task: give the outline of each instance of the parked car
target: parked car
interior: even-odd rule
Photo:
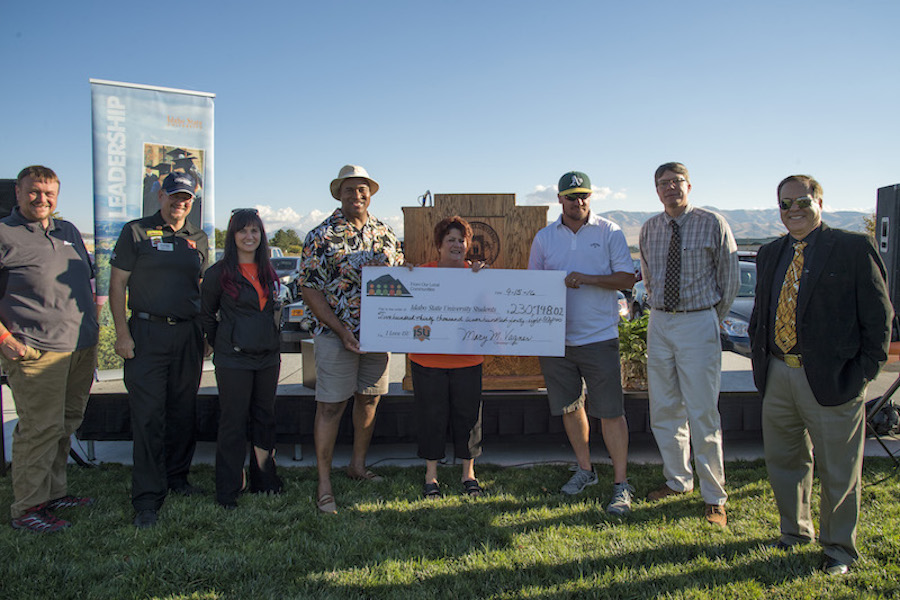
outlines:
[[[302,301],[298,300],[283,307],[280,318],[281,328],[281,340],[283,344],[294,344],[311,337],[310,331],[312,327],[311,313]]]
[[[618,311],[621,319],[628,319],[630,310],[626,297],[622,291],[617,291]]]
[[[277,257],[271,259],[271,263],[277,275],[282,286],[286,288],[290,294],[289,301],[293,301],[293,299],[299,297],[298,279],[300,274],[300,265],[301,261],[300,257]]]
[[[640,259],[636,258],[633,258],[633,269],[635,276],[635,281],[642,281],[641,264]],[[632,304],[633,298],[633,288],[621,290],[625,297],[630,310]]]
[[[279,258],[284,256],[283,250],[279,247],[275,246],[270,246],[270,258]]]
[[[749,321],[755,300],[756,278],[757,272],[755,263],[741,260],[739,264],[740,268],[740,286],[738,294],[727,315],[720,324],[721,341],[723,350],[732,352],[750,358]]]
[[[646,289],[643,280],[636,282],[632,290],[632,295],[630,309],[630,319],[637,319],[650,310]]]

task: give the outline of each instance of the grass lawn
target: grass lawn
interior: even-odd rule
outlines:
[[[333,516],[319,515],[314,506],[315,474],[313,468],[281,468],[287,492],[277,497],[242,496],[237,511],[225,512],[215,504],[213,495],[168,498],[155,529],[137,531],[131,524],[130,467],[109,464],[92,470],[69,466],[70,492],[96,496],[95,506],[58,512],[74,524],[69,530],[41,536],[0,527],[0,599],[132,598],[203,599],[334,598],[702,598],[706,599],[781,598],[900,598],[900,482],[888,459],[866,458],[859,541],[863,556],[849,576],[829,578],[820,572],[821,550],[815,543],[789,553],[765,547],[777,537],[778,517],[762,461],[727,463],[729,528],[721,530],[702,520],[703,504],[698,493],[651,504],[639,500],[628,518],[610,517],[603,511],[611,491],[611,467],[598,465],[601,482],[574,499],[557,493],[570,474],[564,466],[543,465],[530,468],[479,467],[479,477],[490,495],[477,501],[461,497],[458,466],[441,468],[444,498],[431,502],[419,499],[424,468],[378,468],[387,480],[377,483],[351,481],[338,471],[333,478],[340,514]],[[631,466],[630,478],[640,497],[661,483],[660,466]],[[213,467],[197,466],[192,481],[212,492]],[[6,512],[11,500],[10,478],[0,478],[0,504]]]

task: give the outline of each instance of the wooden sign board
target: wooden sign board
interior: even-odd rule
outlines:
[[[434,194],[434,207],[404,207],[404,256],[409,263],[420,264],[438,259],[433,237],[434,226],[445,217],[457,215],[469,222],[473,229],[473,239],[468,258],[472,260],[485,260],[491,268],[526,269],[532,241],[537,232],[547,224],[548,206],[515,206],[515,194]],[[506,390],[533,389],[545,387],[537,357],[486,356],[483,368],[483,390]],[[407,358],[406,375],[403,380],[403,389],[411,391],[412,385],[409,362]]]

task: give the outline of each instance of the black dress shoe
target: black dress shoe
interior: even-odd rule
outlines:
[[[822,569],[827,575],[843,575],[849,573],[849,566],[838,559],[828,556],[826,556]]]
[[[788,551],[792,549],[792,545],[786,543],[779,539],[775,542],[768,545],[768,547],[775,550]]]
[[[811,542],[806,541],[796,542],[792,544],[789,544],[780,539],[773,543],[769,544],[769,548],[777,550],[786,551],[791,551],[807,544]]]
[[[202,489],[198,487],[194,486],[187,482],[170,487],[169,490],[173,493],[184,496],[202,495],[204,493]]]
[[[157,523],[157,511],[152,509],[145,509],[137,512],[133,521],[134,526],[142,529],[154,527]]]

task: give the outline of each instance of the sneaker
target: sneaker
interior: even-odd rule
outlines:
[[[39,505],[30,509],[23,515],[11,521],[11,526],[15,529],[25,530],[34,533],[52,533],[69,527],[72,524],[68,521],[58,518],[46,511],[46,505]]]
[[[575,495],[583,491],[586,486],[595,484],[599,481],[594,469],[586,470],[579,468],[566,484],[561,487],[561,492],[570,495]]]
[[[45,504],[45,508],[52,510],[67,508],[75,508],[93,505],[95,501],[93,498],[87,497],[79,497],[68,495],[49,501]]]
[[[631,504],[635,490],[626,480],[618,484],[614,484],[614,488],[612,498],[606,509],[607,512],[614,515],[623,515],[631,512]]]
[[[706,520],[710,523],[724,528],[727,524],[727,519],[725,510],[723,505],[710,504],[706,504],[705,515]]]

